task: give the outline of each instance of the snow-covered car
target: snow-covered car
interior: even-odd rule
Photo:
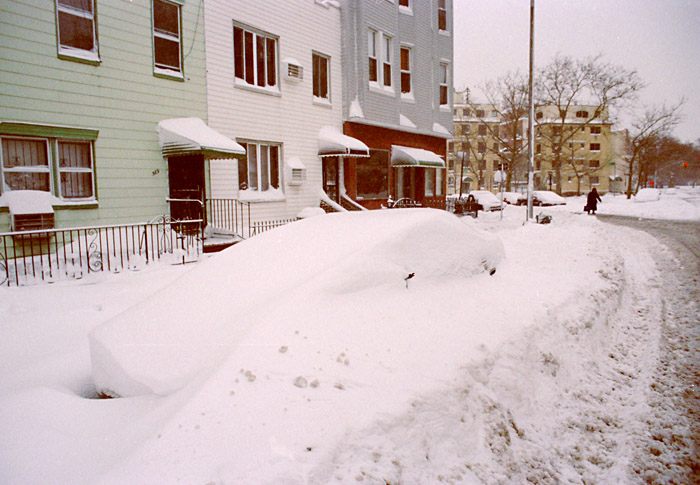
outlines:
[[[502,199],[505,203],[513,205],[523,205],[527,204],[527,196],[523,194],[516,192],[506,192],[500,193],[500,192],[496,194],[497,198]]]
[[[533,206],[545,206],[566,205],[566,199],[552,191],[533,191]]]
[[[637,202],[651,202],[660,200],[661,192],[659,189],[653,188],[641,188],[635,196],[634,201]]]
[[[473,190],[468,194],[474,196],[478,203],[482,205],[484,211],[498,211],[502,210],[502,203],[492,192],[485,190]]]
[[[357,306],[383,307],[395,319],[408,318],[400,309],[405,307],[406,291],[415,285],[431,295],[433,286],[444,285],[448,279],[458,284],[483,273],[492,274],[504,255],[503,246],[498,236],[482,232],[455,215],[437,209],[418,208],[400,210],[343,212],[310,217],[261,234],[237,244],[200,263],[169,286],[94,329],[89,336],[93,380],[97,392],[110,396],[171,395],[212,370],[234,352],[240,352],[250,334],[256,332],[269,333],[271,327],[279,338],[285,339],[304,326],[336,326],[335,335],[375,323],[357,318]],[[294,326],[281,331],[280,320]],[[332,308],[332,313],[319,312],[319,308]]]

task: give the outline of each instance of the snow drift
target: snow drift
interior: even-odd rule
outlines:
[[[199,374],[211,370],[215,363],[231,352],[251,328],[254,315],[289,290],[307,287],[309,292],[334,294],[364,291],[381,287],[405,287],[410,274],[414,275],[410,282],[429,279],[464,278],[486,271],[491,273],[504,255],[503,245],[497,237],[480,232],[467,222],[443,211],[428,209],[411,209],[329,214],[296,222],[241,243],[208,260],[153,296],[96,328],[89,336],[93,378],[98,391],[112,396],[133,396],[153,393],[167,395],[180,389]]]

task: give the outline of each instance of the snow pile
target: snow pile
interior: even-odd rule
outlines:
[[[348,293],[386,286],[402,288],[411,272],[421,279],[469,276],[493,269],[503,256],[503,248],[497,239],[470,228],[453,215],[438,210],[418,209],[409,211],[385,211],[340,213],[306,219],[236,245],[221,253],[154,296],[93,331],[90,336],[93,376],[98,390],[110,395],[129,396],[153,393],[167,395],[181,388],[235,348],[252,326],[250,315],[260,311],[294,288],[309,286],[317,293],[325,291]]]
[[[9,190],[0,196],[0,205],[4,202],[8,206],[10,213],[17,215],[32,214],[39,214],[54,213],[52,204],[55,199],[50,192],[34,190]]]
[[[644,188],[640,190],[634,197],[635,202],[642,202],[659,201],[661,193],[659,189],[649,188]]]

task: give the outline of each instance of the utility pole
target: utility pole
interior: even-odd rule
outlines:
[[[530,0],[530,38],[529,61],[529,85],[528,92],[529,102],[528,125],[529,142],[528,143],[528,185],[527,208],[526,220],[532,219],[533,215],[534,168],[534,124],[533,82],[534,48],[534,0]]]

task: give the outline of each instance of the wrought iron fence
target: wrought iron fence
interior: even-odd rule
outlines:
[[[251,217],[250,202],[246,202],[235,199],[224,199],[216,198],[207,200],[207,208],[208,220],[214,227],[230,231],[244,238],[250,237],[251,233]]]
[[[296,217],[295,219],[276,220],[264,221],[257,221],[252,223],[251,230],[251,237],[266,231],[285,225],[289,223],[297,221]]]
[[[105,271],[118,272],[127,269],[137,269],[154,261],[167,261],[173,264],[182,264],[198,260],[203,252],[203,220],[174,221],[167,216],[160,216],[151,222],[136,224],[12,232],[0,234],[0,285],[27,285],[42,281],[51,282],[67,278],[81,278],[87,274]]]

